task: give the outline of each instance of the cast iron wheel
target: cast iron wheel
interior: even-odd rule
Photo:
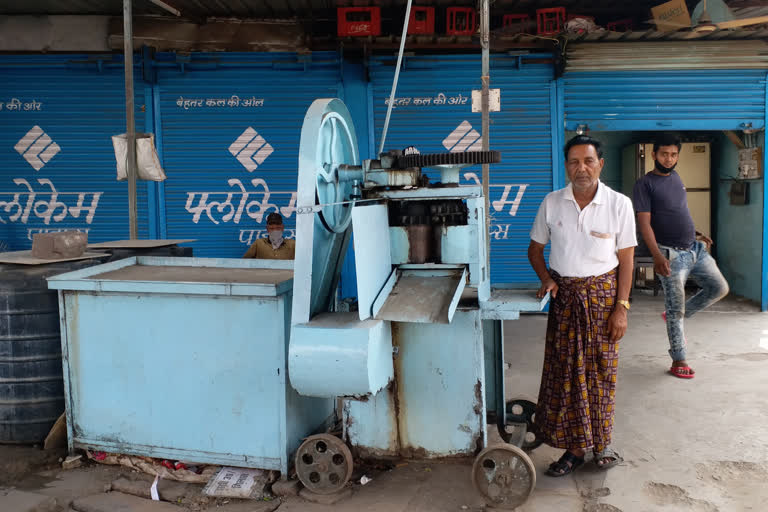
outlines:
[[[507,401],[506,406],[506,422],[504,426],[498,426],[499,434],[504,441],[508,443],[519,436],[518,430],[523,428],[527,429],[526,430],[521,447],[524,451],[529,452],[539,447],[543,442],[536,437],[534,420],[536,404],[528,399],[515,399]]]
[[[475,459],[472,470],[472,482],[477,491],[494,507],[513,509],[525,503],[535,487],[536,481],[536,470],[529,456],[519,448],[508,444],[486,447]]]
[[[311,491],[323,495],[332,494],[342,489],[351,477],[353,469],[353,458],[349,449],[343,441],[336,437],[328,434],[318,434],[309,437],[301,444],[296,453],[295,466],[297,475],[302,484]]]

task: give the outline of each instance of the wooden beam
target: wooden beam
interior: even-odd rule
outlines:
[[[745,149],[745,145],[738,134],[733,131],[728,130],[724,130],[723,133],[738,149]]]
[[[726,29],[735,28],[753,25],[760,24],[768,23],[768,16],[759,16],[750,18],[738,19],[724,22],[716,23],[717,28],[722,29]]]

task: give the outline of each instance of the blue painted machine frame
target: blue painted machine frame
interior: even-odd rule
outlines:
[[[137,265],[154,266],[162,274],[164,267],[193,267],[203,277],[209,269],[259,269],[292,270],[293,261],[134,257],[50,278],[49,287],[59,291],[66,406],[69,446],[163,458],[279,470],[286,477],[292,456],[303,438],[321,428],[334,413],[334,400],[302,397],[288,384],[287,355],[291,312],[292,278],[269,282],[219,282],[204,278],[185,281],[100,278],[102,274]]]

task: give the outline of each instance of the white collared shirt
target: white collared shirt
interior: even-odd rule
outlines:
[[[635,221],[633,207],[629,198],[598,181],[598,188],[594,198],[584,209],[580,208],[574,197],[571,183],[562,189],[549,193],[540,206],[530,234],[532,240],[544,245],[551,241],[549,264],[550,268],[565,277],[585,277],[602,275],[618,266],[617,250],[637,246]]]

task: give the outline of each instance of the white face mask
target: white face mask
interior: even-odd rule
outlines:
[[[278,231],[268,231],[268,237],[270,242],[273,247],[273,249],[277,249],[283,242],[283,230]]]

